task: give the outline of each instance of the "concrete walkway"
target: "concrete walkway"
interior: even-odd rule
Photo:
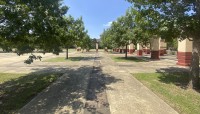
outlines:
[[[67,66],[69,68],[63,68],[61,69],[65,72],[63,76],[62,76],[55,82],[39,94],[22,108],[23,109],[20,109],[18,113],[21,114],[81,114],[83,113],[83,109],[85,105],[85,101],[86,91],[90,74],[93,68],[93,58],[94,54],[84,54],[86,55],[80,54],[84,56],[84,59],[78,62],[74,62]],[[78,63],[78,66],[73,67],[73,64],[77,64]],[[92,59],[88,59],[89,56]],[[87,61],[86,65],[85,61]]]
[[[99,59],[100,63],[101,73],[105,78],[106,92],[111,114],[179,114],[162,100],[147,88],[143,84],[138,81],[125,69],[121,67],[110,58],[109,55],[99,51]],[[68,70],[66,72],[61,78],[36,97],[29,103],[20,110],[19,113],[26,114],[26,113],[31,114],[52,114],[56,113],[61,114],[72,114],[70,113],[79,114],[83,114],[84,105],[85,101],[85,92],[89,75],[92,69],[92,65],[84,66],[84,63],[92,63],[91,60],[80,61],[81,66]],[[95,52],[92,52],[91,55],[95,55]]]
[[[85,97],[88,79],[91,71],[92,67],[82,67],[78,68],[74,68],[74,70],[71,69],[71,70],[66,73],[59,79],[54,83],[37,96],[20,110],[19,113],[22,114],[79,114],[83,113],[83,109],[85,104]]]
[[[107,74],[107,79],[111,79],[106,81],[108,81],[107,88],[107,93],[108,99],[110,106],[110,110],[112,114],[179,114],[162,100],[147,88],[141,83],[134,78],[127,70],[122,67],[120,67],[114,62],[112,60],[108,55],[101,53],[100,54],[102,58],[101,62],[102,64],[102,70],[104,74]]]

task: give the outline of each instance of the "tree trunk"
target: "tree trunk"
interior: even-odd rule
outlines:
[[[127,60],[127,50],[128,46],[126,44],[126,48],[125,57]]]
[[[192,56],[190,68],[190,78],[188,88],[192,88],[196,89],[199,88],[199,49],[200,39],[194,38],[193,41],[193,47]]]
[[[66,47],[66,59],[68,59],[68,47]]]

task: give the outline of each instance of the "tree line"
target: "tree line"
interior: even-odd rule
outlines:
[[[86,49],[91,47],[91,41],[87,31],[84,26],[84,21],[83,23],[82,17],[75,19],[71,15],[67,15],[68,7],[62,4],[62,0],[4,0],[0,2],[0,47],[5,51],[10,51],[15,47],[17,55],[21,55],[25,53],[32,53],[36,49],[40,50],[44,53],[51,52],[58,55],[62,50],[64,48],[67,50],[66,57],[68,60],[68,48],[74,45],[81,47]],[[36,59],[38,58],[32,55],[26,62],[30,63],[33,62],[33,58]]]
[[[115,48],[127,46],[131,43],[137,44],[138,43],[145,45],[149,43],[150,39],[154,36],[161,37],[159,38],[165,39],[166,42],[172,42],[176,39],[180,40],[188,39],[193,41],[193,47],[191,63],[190,68],[190,77],[189,81],[188,88],[200,88],[199,64],[200,42],[200,0],[125,0],[133,4],[127,11],[125,15],[120,17],[112,23],[111,27],[103,31],[101,35],[101,39],[102,43],[105,47]],[[127,51],[126,56],[127,58]]]

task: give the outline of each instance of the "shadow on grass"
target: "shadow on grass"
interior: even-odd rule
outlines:
[[[18,112],[23,114],[30,113],[77,113],[84,108],[84,103],[81,99],[86,97],[87,85],[91,72],[93,68],[92,66],[81,66],[83,67],[69,68],[55,68],[51,67],[42,69],[26,75],[16,79],[10,80],[0,84],[0,112],[3,113],[14,113]],[[114,79],[108,79],[108,84],[115,83],[119,80]],[[70,107],[72,109],[66,110],[66,106]]]
[[[94,58],[92,57],[69,57],[69,60],[72,61],[82,61],[80,60],[87,61],[94,60]],[[100,58],[100,57],[99,56],[99,58]]]
[[[69,57],[69,60],[72,61],[79,61],[83,59],[85,57]],[[66,58],[66,60],[67,60],[67,59]]]
[[[85,57],[81,60],[84,61],[93,61],[94,60],[94,57]],[[100,60],[102,57],[95,57],[95,59],[96,59]]]
[[[42,61],[45,62],[66,62],[70,61],[75,62],[83,60],[83,61],[92,60],[93,60],[93,57],[70,57],[67,59],[64,57],[55,57],[57,58],[52,58]]]
[[[20,108],[25,104],[39,92],[40,92],[53,82],[64,73],[58,72],[42,72],[38,73],[34,72],[36,73],[26,74],[21,74],[22,76],[18,78],[14,79],[12,79],[1,84],[0,85],[0,102],[1,100],[0,108],[0,112],[3,113],[12,113],[19,109]],[[11,75],[15,75],[14,73],[12,74],[8,74]]]
[[[178,86],[183,89],[187,89],[189,82],[189,70],[185,68],[171,67],[167,68],[162,68],[157,70],[157,72],[163,74],[157,78],[159,78],[159,82],[160,81],[163,83],[169,84],[171,83],[177,86]],[[198,92],[200,92],[199,90],[195,90]]]
[[[159,56],[161,57],[158,59],[151,59],[151,57],[147,56],[142,56],[138,58],[145,60],[143,61],[151,62],[149,61],[154,61],[167,60],[172,60],[176,61],[177,59],[175,56],[171,58],[163,56]],[[171,56],[171,55],[170,54],[170,56]]]
[[[123,54],[124,56],[125,53],[116,52],[110,51],[107,53],[112,54]]]
[[[159,58],[162,60],[172,60],[176,61],[177,60],[176,56],[177,57],[176,55],[165,55]],[[171,56],[171,58],[167,57],[165,56]]]
[[[147,61],[142,59],[138,57],[126,57],[128,58],[122,57],[112,57],[113,60],[117,62],[149,62]]]

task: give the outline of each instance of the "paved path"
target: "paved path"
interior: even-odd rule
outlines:
[[[82,54],[86,59],[81,60],[80,62],[76,62],[76,64],[78,63],[79,65],[74,67],[72,62],[71,66],[69,65],[68,64],[68,68],[63,68],[63,70],[66,73],[62,76],[54,83],[38,95],[33,99],[18,112],[21,114],[81,114],[83,113],[83,109],[85,105],[85,99],[87,86],[89,77],[91,72],[93,68],[93,61],[92,59],[88,59],[87,57],[91,57],[90,58],[94,56],[94,53],[90,54],[89,52],[86,56],[86,54],[84,55]],[[84,62],[87,61],[87,64]]]
[[[25,65],[24,60],[26,60],[30,54],[25,54],[20,56],[16,56],[18,55],[14,53],[0,53],[0,72],[7,73],[26,73],[37,72],[39,70],[52,70],[57,69],[66,68],[70,66],[71,67],[75,67],[80,65],[80,63],[78,62],[70,62],[70,61],[66,63],[67,62],[54,62],[56,63],[48,62],[41,62],[44,60],[51,58],[61,57],[65,57],[65,53],[60,53],[60,55],[58,56],[54,54],[48,53],[47,53],[44,55],[40,53],[35,53],[35,55],[41,55],[43,57],[42,60],[42,61],[37,60],[35,61],[31,64],[26,64]],[[72,52],[68,54],[70,55],[68,56],[72,57],[76,57],[80,56],[80,53]],[[84,65],[87,65],[87,63],[84,63]]]
[[[75,68],[70,70],[66,73],[63,76],[50,86],[44,91],[37,96],[30,102],[22,108],[19,112],[21,114],[82,114],[83,112],[83,108],[85,105],[85,97],[88,79],[91,71],[92,67],[84,66],[85,67]]]
[[[111,114],[176,114],[178,113],[157,96],[142,84],[133,77],[124,67],[120,67],[117,63],[113,62],[109,56],[109,55],[102,52],[98,52],[100,57],[99,60],[101,64],[100,66],[101,70],[101,74],[105,77],[106,92]],[[69,114],[74,113],[79,114],[83,114],[83,110],[85,101],[85,91],[89,75],[92,69],[92,61],[90,60],[80,61],[81,65],[66,71],[66,72],[58,81],[53,84],[40,94],[24,107],[20,111],[20,113],[39,114],[39,113],[43,114],[48,113],[60,113],[58,114],[64,113]],[[87,64],[91,63],[91,65],[84,66],[87,62]],[[95,53],[89,53],[94,54]],[[88,55],[91,56],[93,55]]]
[[[120,67],[114,62],[111,59],[108,55],[101,53],[100,53],[102,60],[101,59],[103,73],[108,75],[107,76],[108,80],[107,81],[107,93],[108,99],[110,106],[110,110],[112,114],[177,114],[177,112],[147,88],[133,77],[127,70],[122,67]]]

